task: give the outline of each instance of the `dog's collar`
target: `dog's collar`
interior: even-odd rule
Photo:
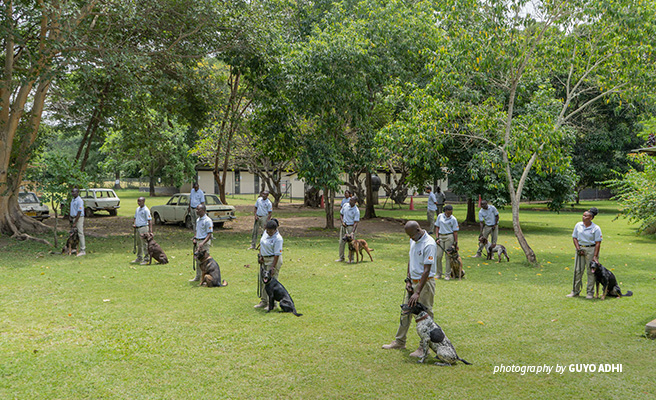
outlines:
[[[426,314],[424,316],[416,318],[415,321],[418,322],[422,321],[428,318],[429,316],[430,315]]]

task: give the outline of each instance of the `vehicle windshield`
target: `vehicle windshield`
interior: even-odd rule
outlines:
[[[22,204],[35,203],[39,203],[39,201],[34,193],[22,192],[23,193],[19,193],[18,203]]]
[[[180,196],[173,196],[167,203],[167,205],[177,205],[179,197]]]
[[[205,195],[206,205],[222,205],[222,203],[218,197],[219,196],[213,195]]]

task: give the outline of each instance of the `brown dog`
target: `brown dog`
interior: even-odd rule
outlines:
[[[77,254],[78,250],[79,242],[79,238],[78,231],[76,227],[72,227],[69,232],[69,236],[67,240],[66,244],[62,249],[62,254],[70,255],[73,253]]]
[[[364,262],[363,251],[366,251],[372,262],[373,260],[370,252],[375,250],[370,248],[369,248],[367,243],[364,239],[360,239],[356,240],[353,234],[346,234],[343,239],[348,243],[349,251],[349,263],[351,263],[353,258],[354,252],[356,256],[356,263],[359,263],[360,258]]]
[[[212,258],[207,250],[201,249],[194,254],[199,263],[198,262],[198,267],[201,271],[201,278],[199,286],[216,287],[222,287],[229,285],[226,281],[221,279],[220,269],[218,263]]]
[[[149,266],[154,258],[158,263],[163,264],[168,264],[168,259],[166,255],[160,246],[160,245],[155,242],[152,233],[145,233],[141,235],[143,239],[147,242],[147,249],[149,256],[149,261]]]
[[[462,261],[457,250],[453,245],[446,250],[446,252],[450,262],[451,270],[450,279],[456,279],[460,280],[464,277],[465,273],[463,269]]]

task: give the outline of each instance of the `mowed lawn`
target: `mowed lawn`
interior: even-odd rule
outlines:
[[[255,310],[257,266],[255,252],[247,250],[251,234],[217,230],[212,252],[230,285],[225,288],[199,288],[186,281],[192,277],[190,232],[176,226],[158,230],[156,238],[169,255],[170,265],[132,266],[132,236],[123,232],[107,232],[106,237],[87,237],[87,257],[80,258],[51,255],[43,245],[0,238],[0,399],[363,399],[630,398],[656,398],[654,363],[656,342],[644,337],[644,325],[656,317],[655,294],[654,237],[635,236],[635,226],[615,217],[615,204],[604,202],[594,204],[603,211],[594,219],[604,232],[600,261],[617,275],[623,290],[633,290],[634,297],[601,301],[565,298],[571,290],[574,252],[570,233],[589,202],[559,214],[534,209],[540,206],[527,205],[521,214],[522,226],[541,263],[538,268],[527,265],[512,233],[509,209],[502,210],[500,242],[508,248],[511,261],[499,264],[469,257],[476,252],[477,228],[463,229],[459,240],[466,273],[464,281],[437,281],[434,316],[463,358],[474,364],[449,367],[419,364],[408,355],[419,342],[412,323],[407,350],[382,350],[380,345],[391,342],[397,329],[408,257],[408,239],[400,227],[369,234],[365,237],[373,249],[374,261],[351,265],[332,261],[337,257],[337,235],[314,228],[305,235],[286,235],[280,281],[286,286],[303,316]],[[495,366],[566,366],[573,364],[622,364],[622,372],[512,373],[494,373]],[[416,202],[417,210],[378,210],[379,216],[425,221],[425,200]],[[127,192],[118,218],[133,215],[136,194]],[[458,220],[465,218],[465,205],[455,205]],[[150,207],[169,198],[159,197],[146,202]],[[237,203],[248,205],[253,202],[246,197]],[[323,212],[303,210],[320,218]],[[237,217],[249,218],[243,211]]]

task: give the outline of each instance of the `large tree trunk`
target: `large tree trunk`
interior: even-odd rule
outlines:
[[[366,174],[366,207],[365,214],[364,218],[367,219],[376,218],[376,214],[374,204],[374,194],[372,188],[372,176],[371,172],[367,171]]]
[[[335,225],[334,224],[334,191],[329,189],[326,186],[324,189],[324,204],[326,216],[326,229],[334,229]]]
[[[519,202],[513,199],[512,204],[513,227],[516,238],[520,246],[524,252],[526,256],[527,261],[534,265],[537,264],[537,259],[535,253],[529,245],[522,231],[519,219]]]
[[[476,218],[475,206],[473,198],[468,198],[467,203],[467,213],[466,222],[471,224],[475,224],[477,223]]]
[[[30,236],[23,232],[38,233],[46,233],[50,228],[38,221],[24,215],[18,204],[16,191],[7,196],[0,196],[0,216],[3,216],[0,220],[0,231],[5,234],[17,239],[22,240],[30,239],[50,246],[51,244],[46,240]]]

